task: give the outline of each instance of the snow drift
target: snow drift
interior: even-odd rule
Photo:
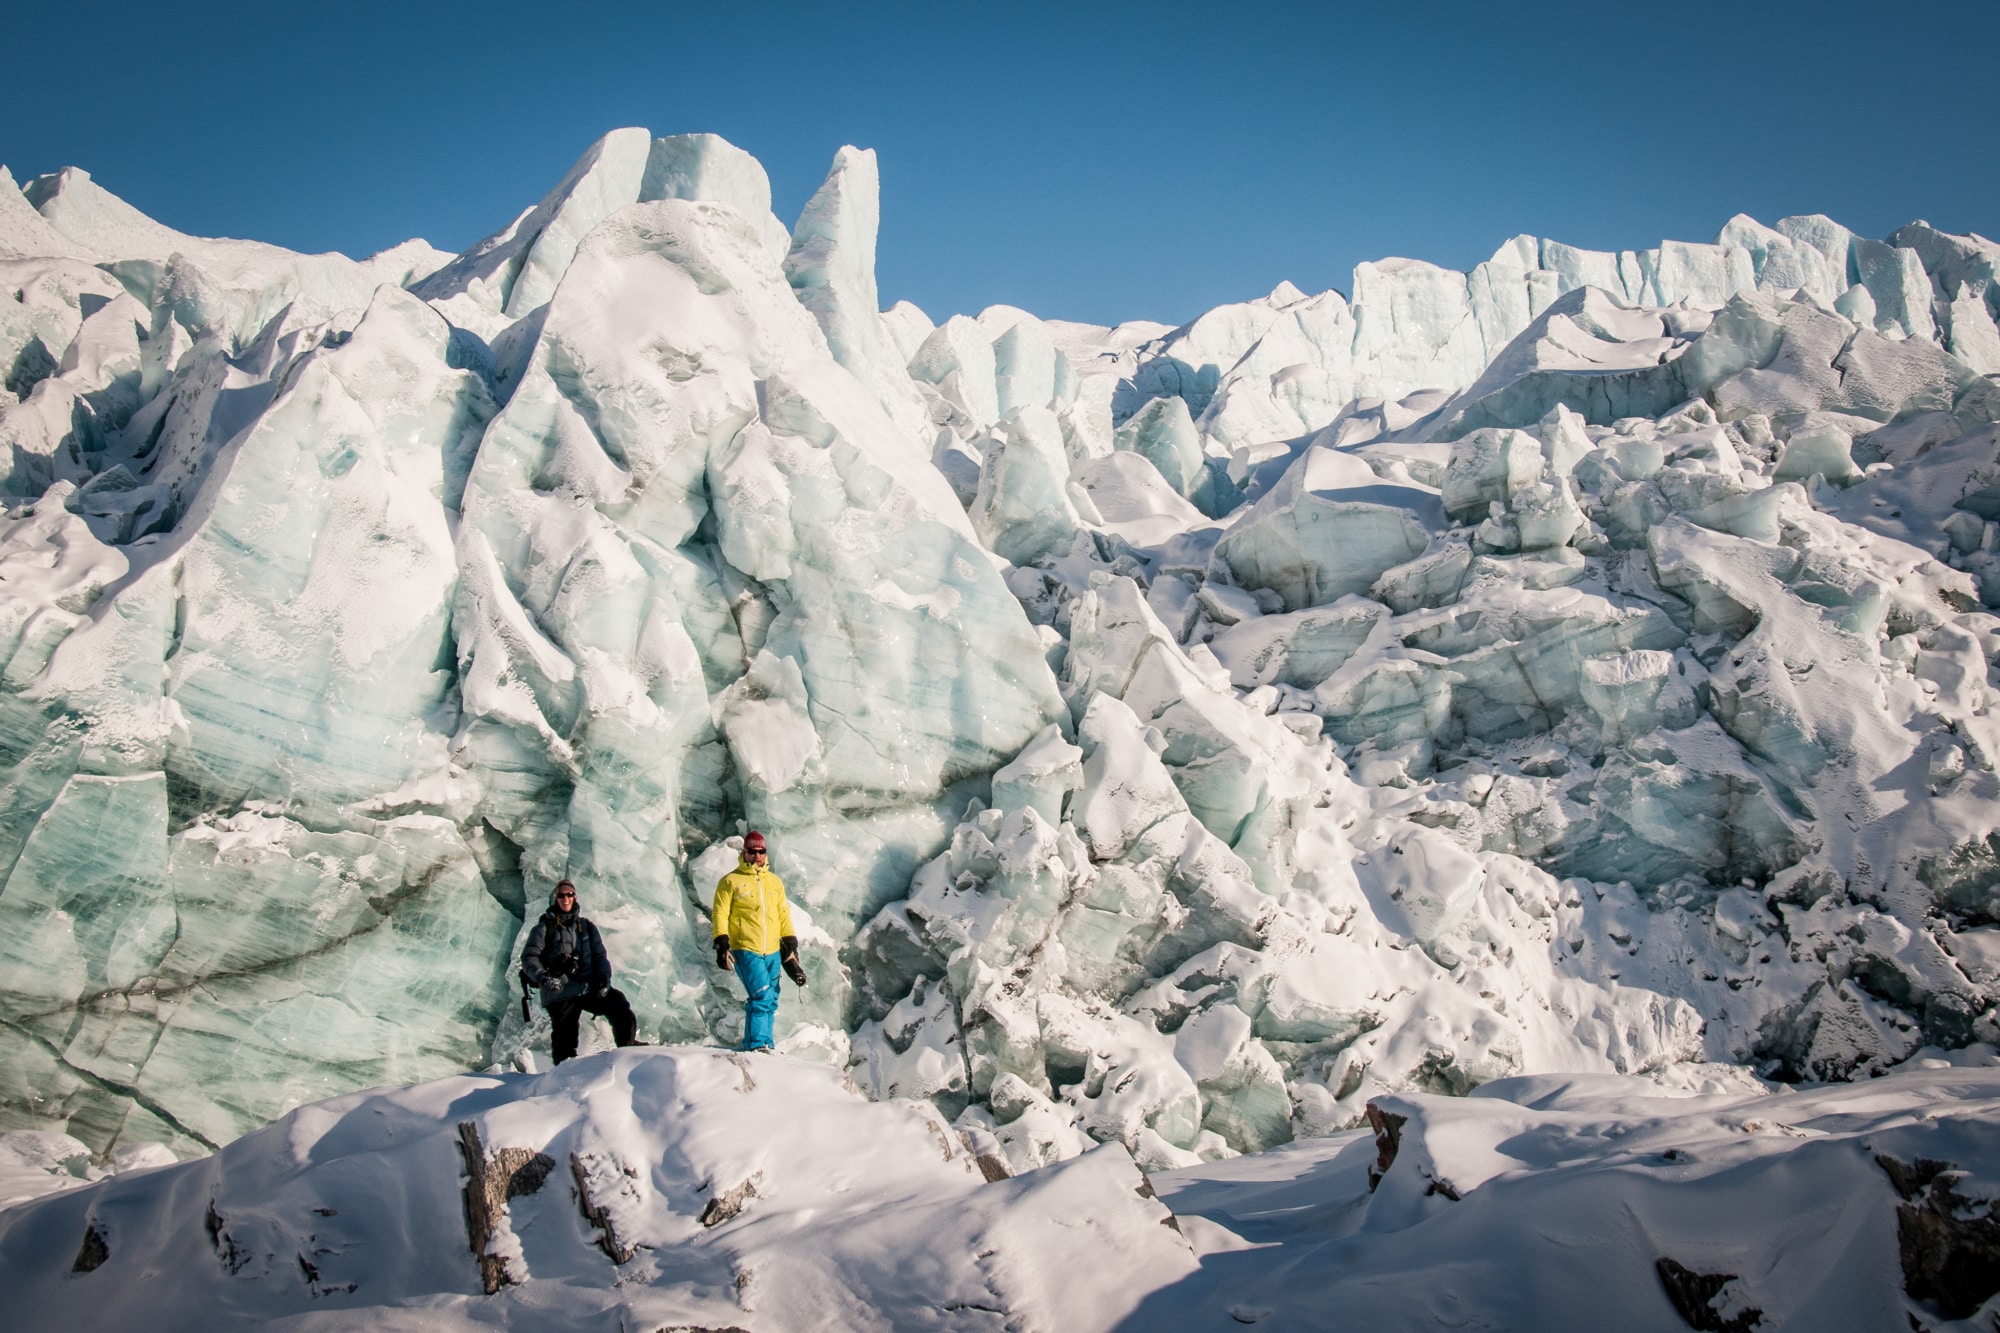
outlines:
[[[826,1067],[711,1048],[589,1056],[548,1075],[471,1076],[312,1104],[196,1163],[130,1172],[0,1213],[0,1270],[9,1276],[15,1327],[77,1326],[367,1328],[789,1328],[994,1327],[1002,1320],[1044,1328],[1109,1329],[1149,1290],[1194,1272],[1194,1253],[1123,1148],[1112,1144],[1022,1181],[999,1176],[925,1103],[869,1103]]]
[[[0,1212],[0,1262],[13,1327],[284,1328],[1011,1329],[1061,1331],[1327,1326],[1328,1311],[1371,1328],[1610,1327],[1641,1329],[1987,1328],[2000,1296],[2000,1226],[1994,1223],[2000,1071],[1925,1069],[1800,1093],[1708,1087],[1676,1097],[1648,1080],[1604,1074],[1497,1079],[1464,1099],[1418,1094],[1379,1097],[1368,1128],[1148,1177],[1116,1142],[1012,1179],[982,1135],[953,1130],[927,1101],[866,1101],[823,1064],[682,1047],[599,1053],[543,1075],[473,1075],[311,1104],[197,1162],[136,1162],[91,1184],[63,1174],[55,1136],[0,1135],[0,1157],[38,1198]]]

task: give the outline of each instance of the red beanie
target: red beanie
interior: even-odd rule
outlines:
[[[745,853],[766,851],[766,844],[764,836],[758,831],[752,830],[746,834],[742,843]]]

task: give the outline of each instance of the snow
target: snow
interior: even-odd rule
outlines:
[[[825,1067],[793,1058],[682,1047],[589,1055],[552,1074],[473,1075],[314,1103],[196,1163],[136,1153],[103,1172],[74,1139],[17,1132],[0,1137],[0,1176],[15,1205],[0,1212],[0,1261],[20,1328],[142,1320],[150,1327],[726,1327],[929,1327],[997,1319],[1022,1328],[1074,1330],[1316,1325],[1330,1308],[1376,1328],[1423,1328],[1447,1319],[1500,1327],[1686,1328],[1689,1307],[1755,1315],[1764,1327],[1965,1327],[1937,1316],[1988,1318],[2000,1297],[1897,1242],[1915,1224],[1976,1234],[2000,1180],[2000,1072],[1951,1068],[1945,1060],[1862,1084],[1769,1092],[1731,1068],[1711,1066],[1673,1087],[1611,1073],[1526,1076],[1491,1081],[1465,1098],[1420,1093],[1376,1098],[1374,1126],[1146,1175],[1116,1143],[1010,1174],[989,1130],[951,1128],[925,1100],[866,1101]],[[1203,1085],[1240,1076],[1246,1020],[1218,1009],[1185,1025],[1176,1044]],[[1713,1276],[1691,1302],[1662,1279],[1673,1270]]]
[[[879,308],[875,156],[845,147],[793,228],[773,217],[763,168],[717,136],[616,129],[536,205],[448,263],[417,242],[363,262],[173,233],[74,169],[0,192],[0,785],[0,1111],[6,1180],[68,1184],[67,1199],[174,1175],[88,1178],[137,1154],[228,1152],[310,1102],[455,1076],[498,1111],[532,1073],[567,1107],[591,1100],[546,1066],[546,1019],[522,1016],[511,983],[530,910],[559,876],[577,880],[649,1040],[734,1041],[741,995],[706,956],[708,896],[746,827],[763,829],[799,909],[810,988],[785,994],[778,1037],[803,1098],[855,1086],[1017,1173],[1052,1171],[1048,1206],[1132,1169],[1196,1172],[1357,1129],[1373,1103],[1405,1117],[1413,1155],[1366,1201],[1322,1210],[1407,1231],[1485,1212],[1398,1184],[1419,1160],[1512,1218],[1571,1161],[1504,1152],[1558,1131],[1459,1096],[1536,1077],[1618,1078],[1631,1115],[1707,1143],[1709,1111],[1669,1092],[1745,1098],[1765,1080],[1966,1090],[2000,1057],[1995,659],[2000,650],[2000,246],[1915,223],[1878,242],[1823,218],[1731,219],[1714,239],[1609,255],[1516,236],[1467,274],[1404,258],[1361,265],[1348,294],[1279,288],[1172,328]],[[1726,1303],[1791,1311],[1805,1279],[1748,1240]],[[977,1209],[936,1241],[941,1285],[983,1303],[961,1261]],[[1330,1190],[1357,1180],[1333,1139],[1290,1156]],[[889,1287],[818,1270],[801,1283],[886,1312]],[[1055,1289],[999,1263],[987,1274],[1021,1313]],[[979,1183],[1003,1231],[1037,1190]],[[1219,1213],[1187,1234],[1247,1265]],[[1021,1273],[1066,1248],[1023,1222]],[[1246,1314],[1293,1299],[1216,1290]],[[541,1270],[519,1235],[488,1257]]]
[[[153,1327],[480,1328],[791,1326],[901,1328],[1001,1318],[1036,1328],[1112,1329],[1148,1291],[1192,1274],[1196,1257],[1123,1149],[1112,1144],[1024,1178],[988,1181],[973,1148],[925,1102],[867,1102],[822,1065],[700,1047],[589,1056],[549,1075],[470,1076],[313,1104],[197,1163],[121,1173],[92,1187],[70,1177],[63,1143],[0,1137],[13,1178],[42,1167],[58,1193],[0,1214],[0,1269],[9,1275],[16,1327],[143,1322]],[[469,1197],[467,1141],[498,1172],[496,1217],[479,1253],[468,1246]],[[108,1253],[100,1265],[73,1280],[70,1261],[86,1229],[95,1229]],[[482,1258],[498,1294],[483,1294]]]
[[[1199,1276],[1152,1294],[1136,1316],[1190,1329],[1312,1323],[1328,1308],[1373,1328],[1421,1328],[1452,1321],[1491,1327],[1612,1327],[1672,1331],[1690,1327],[1660,1279],[1662,1261],[1729,1279],[1713,1309],[1761,1312],[1761,1328],[1888,1328],[1919,1319],[1898,1254],[1898,1181],[1885,1169],[1927,1155],[1966,1174],[1955,1188],[1984,1199],[1992,1168],[1994,1075],[1988,1070],[1902,1073],[1870,1084],[1774,1096],[1713,1082],[1684,1096],[1616,1076],[1517,1078],[1489,1084],[1467,1099],[1415,1096],[1381,1099],[1379,1111],[1398,1120],[1393,1160],[1373,1185],[1381,1139],[1359,1130],[1247,1158],[1155,1175],[1155,1185],[1203,1257]],[[1920,1319],[1924,1327],[1974,1327],[1937,1322],[1934,1305]]]

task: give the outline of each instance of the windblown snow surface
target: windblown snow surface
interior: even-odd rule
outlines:
[[[413,241],[363,261],[174,233],[72,169],[0,190],[0,1197],[0,1267],[27,1322],[643,1328],[1273,1326],[1718,1328],[1987,1327],[2000,1306],[2000,1114],[2000,732],[1993,709],[2000,573],[2000,245],[1914,223],[1877,242],[1821,217],[1729,221],[1713,242],[1609,254],[1518,236],[1468,274],[1398,258],[1357,267],[1349,294],[1279,289],[1173,328],[879,309],[875,157],[847,148],[792,228],[775,219],[762,167],[722,139],[621,129],[598,141],[543,201],[461,256]],[[574,877],[656,1050],[598,1054],[548,1072],[546,1019],[524,1024],[513,979],[521,937],[556,878]],[[784,994],[778,1057],[735,1061],[741,998],[707,958],[706,898],[747,826],[765,830],[793,894],[811,986]]]

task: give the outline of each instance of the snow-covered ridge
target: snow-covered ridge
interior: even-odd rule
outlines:
[[[73,171],[0,192],[0,445],[0,782],[0,1125],[68,1133],[100,1157],[128,1144],[217,1145],[318,1097],[493,1065],[534,1068],[543,1030],[521,1024],[511,952],[556,877],[576,877],[650,1036],[677,1042],[735,1035],[737,994],[706,962],[706,898],[745,823],[765,829],[795,893],[812,987],[784,998],[784,1046],[846,1069],[870,1095],[922,1097],[1021,1171],[1114,1140],[1156,1170],[1358,1125],[1370,1098],[1553,1071],[1645,1073],[1665,1084],[1848,1077],[1924,1055],[1981,1063],[2000,1041],[2000,797],[1992,710],[2000,520],[2000,246],[1914,224],[1878,243],[1819,218],[1729,222],[1715,241],[1611,256],[1520,237],[1467,275],[1404,259],[1360,266],[1350,295],[1279,290],[1172,329],[878,310],[874,156],[845,149],[794,228],[775,220],[762,167],[716,136],[617,131],[595,144],[545,199],[461,257],[410,244],[363,262],[173,234]]]
[[[1132,1159],[1115,1143],[1031,1178],[1011,1179],[924,1103],[872,1104],[823,1065],[686,1047],[590,1056],[547,1075],[469,1076],[312,1104],[196,1163],[131,1171],[0,1213],[0,1271],[9,1280],[11,1327],[306,1328],[980,1328],[1110,1329],[1150,1291],[1190,1275],[1196,1256]]]
[[[12,1327],[422,1329],[1024,1329],[1042,1333],[1325,1326],[1327,1310],[1375,1330],[1451,1326],[1644,1329],[1983,1329],[1996,1307],[1999,1070],[1916,1070],[1798,1093],[1720,1090],[1671,1097],[1650,1081],[1607,1074],[1505,1078],[1462,1098],[1417,1094],[1378,1098],[1370,1127],[1149,1177],[1116,1142],[1034,1172],[1011,1176],[981,1134],[953,1130],[928,1102],[868,1102],[821,1064],[702,1048],[601,1052],[542,1075],[476,1075],[316,1102],[193,1163],[134,1162],[91,1184],[43,1173],[44,1196],[0,1212],[0,1260]],[[1,1163],[25,1137],[0,1136]]]
[[[1376,1104],[1373,1130],[1301,1142],[1273,1152],[1154,1177],[1155,1187],[1204,1258],[1199,1274],[1148,1296],[1124,1327],[1314,1327],[1330,1309],[1362,1328],[1613,1328],[1675,1333],[1687,1330],[1974,1329],[1990,1322],[1996,1305],[1994,1197],[1994,1071],[1898,1072],[1880,1080],[1783,1095],[1662,1096],[1642,1080],[1603,1075],[1513,1078],[1486,1085],[1469,1098],[1385,1097]]]

